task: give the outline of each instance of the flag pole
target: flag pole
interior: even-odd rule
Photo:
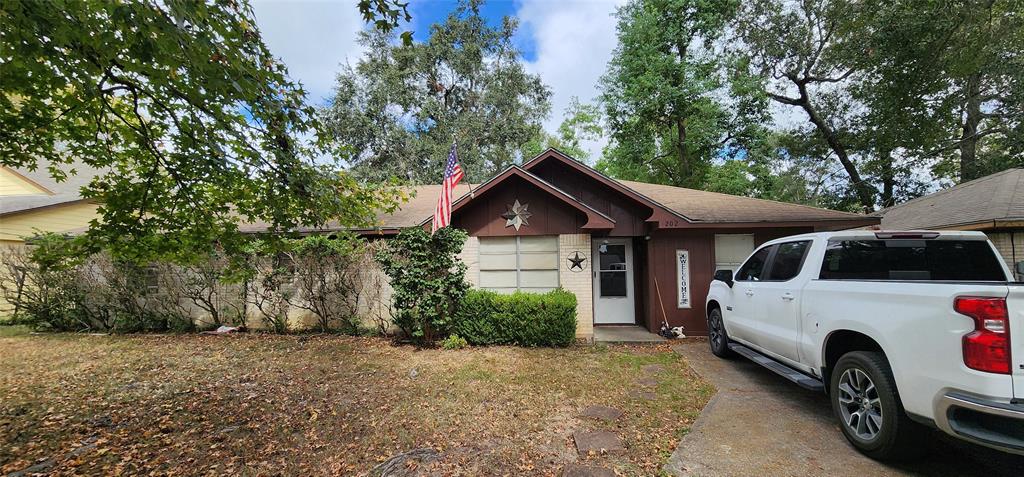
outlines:
[[[467,180],[467,184],[470,190],[470,195],[471,199],[475,198],[475,191],[473,188],[471,180]],[[453,133],[453,146],[457,146],[458,133]],[[464,171],[467,169],[460,164],[460,168],[461,166]]]

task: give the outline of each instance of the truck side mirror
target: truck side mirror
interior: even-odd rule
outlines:
[[[1024,275],[1024,261],[1020,261],[1015,264],[1016,272],[1016,273]]]
[[[731,288],[734,282],[733,279],[733,274],[732,270],[724,269],[722,270],[717,270],[714,275],[714,280],[721,281],[725,283]]]

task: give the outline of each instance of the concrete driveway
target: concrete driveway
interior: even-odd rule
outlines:
[[[805,390],[745,359],[721,360],[710,353],[706,340],[687,340],[673,348],[687,359],[692,368],[715,385],[718,391],[673,454],[665,470],[674,475],[686,476],[741,475],[803,476],[811,475],[848,476],[916,475],[947,475],[1024,476],[1024,458],[965,443],[935,431],[921,435],[921,445],[929,448],[924,458],[917,462],[897,465],[882,464],[861,455],[848,444],[835,421],[826,395]]]

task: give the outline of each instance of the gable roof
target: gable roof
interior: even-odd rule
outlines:
[[[648,221],[656,221],[666,217],[682,219],[684,226],[696,227],[740,225],[749,226],[768,226],[781,223],[832,224],[846,224],[853,227],[878,224],[879,218],[856,213],[838,211],[808,206],[663,185],[612,179],[552,148],[522,166],[512,166],[485,183],[473,186],[473,195],[469,185],[461,183],[454,192],[453,213],[480,194],[511,176],[523,178],[592,217],[602,217],[614,224],[614,220],[530,172],[545,160],[559,160],[656,211]],[[370,230],[385,232],[392,232],[402,228],[428,224],[432,217],[441,185],[423,185],[408,188],[415,195],[394,213],[378,215],[378,226]]]
[[[597,170],[576,160],[554,148],[549,148],[523,165],[524,169],[531,171],[548,161],[556,161],[580,172],[594,180],[622,194],[640,204],[650,208],[653,212],[645,221],[657,223],[666,219],[677,218],[687,221],[691,221],[688,217],[663,205],[631,188],[627,187],[624,182],[609,177]]]
[[[997,227],[1006,222],[1024,221],[1024,168],[1014,168],[957,185],[874,213],[882,218],[882,227],[888,229],[932,229],[964,227],[969,228],[986,228]]]
[[[90,183],[94,177],[100,174],[100,170],[92,167],[80,161],[75,161],[68,165],[61,165],[61,169],[66,171],[75,170],[74,174],[68,172],[67,176],[64,181],[58,182],[51,177],[48,170],[49,162],[40,160],[35,169],[31,170],[27,168],[5,168],[47,192],[43,194],[13,195],[3,196],[0,200],[0,215],[7,215],[46,207],[50,207],[83,200],[79,190]]]
[[[477,195],[483,195],[496,185],[513,176],[521,178],[553,196],[554,198],[563,202],[587,216],[588,221],[580,228],[587,229],[610,229],[614,227],[615,221],[610,217],[586,204],[574,197],[517,165],[513,165],[488,181],[473,188],[470,194],[461,196],[452,203],[452,214],[455,214],[458,210],[466,205]],[[434,211],[430,210],[432,215],[420,224],[425,225],[432,220]]]

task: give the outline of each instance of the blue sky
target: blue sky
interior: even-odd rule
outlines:
[[[423,41],[428,38],[431,24],[443,22],[451,11],[455,9],[459,2],[452,0],[429,0],[425,1],[413,1],[410,5],[410,12],[414,19],[406,29],[412,30],[415,41]],[[503,17],[508,16],[515,17],[524,2],[507,0],[499,1],[493,0],[484,4],[481,9],[481,13],[492,26],[499,26]],[[532,62],[537,61],[536,43],[530,30],[530,25],[520,25],[515,40],[516,47],[522,52],[525,61]]]
[[[514,42],[522,52],[527,70],[540,76],[552,91],[552,113],[543,126],[553,132],[561,121],[563,112],[573,95],[587,102],[597,95],[596,84],[606,65],[616,44],[614,11],[624,0],[492,0],[483,4],[482,13],[495,25],[506,15],[517,17],[521,23]],[[330,95],[335,75],[344,63],[354,64],[363,53],[355,41],[357,32],[364,27],[356,7],[356,0],[252,0],[258,25],[268,46],[288,67],[291,76],[301,81],[309,92],[311,101],[321,103]],[[429,33],[429,25],[443,20],[457,3],[451,0],[410,0],[410,9],[413,19],[409,28],[414,31],[414,39],[423,40]],[[596,158],[606,139],[584,145]]]

